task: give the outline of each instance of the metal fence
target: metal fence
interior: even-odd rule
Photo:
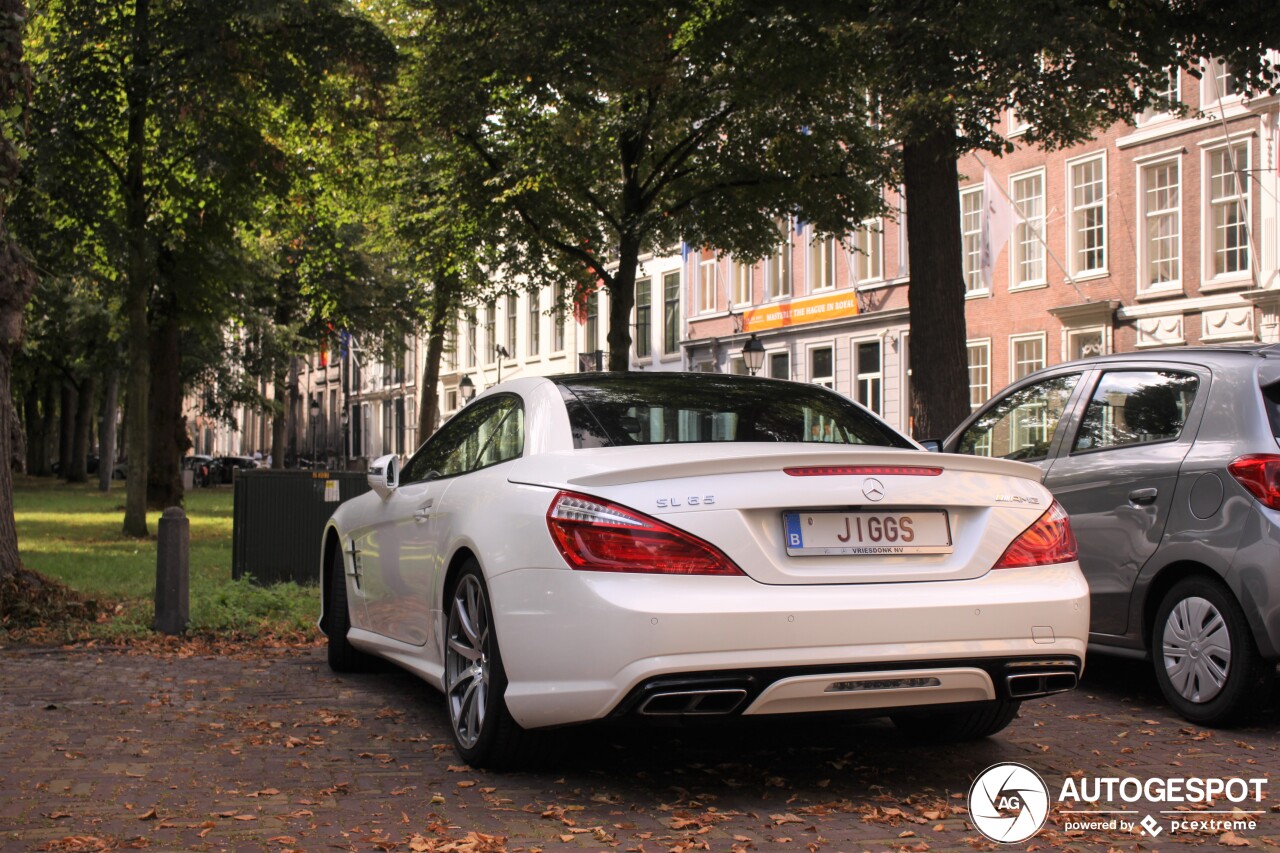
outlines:
[[[287,581],[309,584],[318,583],[322,533],[326,523],[340,503],[369,490],[366,473],[253,469],[237,471],[233,489],[233,578],[250,575],[256,583],[269,584]]]

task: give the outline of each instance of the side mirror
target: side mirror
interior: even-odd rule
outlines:
[[[372,462],[368,470],[367,479],[369,485],[383,500],[387,499],[398,486],[399,469],[400,465],[398,458],[395,454],[390,454],[378,458]]]
[[[924,439],[919,441],[919,444],[925,449],[930,452],[941,453],[943,450],[942,441],[939,439]]]

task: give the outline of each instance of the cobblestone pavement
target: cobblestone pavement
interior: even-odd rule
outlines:
[[[977,743],[942,748],[911,742],[887,723],[771,722],[698,729],[576,730],[553,765],[539,772],[485,773],[462,765],[451,747],[441,697],[402,672],[337,677],[327,669],[320,649],[247,658],[132,655],[100,650],[0,649],[0,850],[90,850],[144,847],[153,850],[636,850],[994,850],[969,824],[965,796],[976,775],[996,762],[1019,761],[1043,774],[1054,797],[1066,777],[1269,777],[1280,770],[1280,715],[1269,710],[1253,728],[1214,732],[1190,726],[1163,707],[1145,665],[1095,658],[1081,690],[1024,705],[1021,716],[1002,735]],[[1266,791],[1272,799],[1241,804],[1257,827],[1139,835],[1137,831],[1071,829],[1070,804],[1057,804],[1044,832],[1014,849],[1176,849],[1196,845],[1280,849],[1280,793]],[[1141,801],[1123,818],[1132,822],[1171,806]]]

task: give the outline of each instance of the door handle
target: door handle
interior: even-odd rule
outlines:
[[[424,505],[414,511],[413,516],[415,522],[424,522],[430,517],[433,500],[429,500],[424,503]]]
[[[1154,488],[1135,489],[1129,493],[1128,498],[1130,503],[1136,506],[1142,506],[1149,505],[1155,502],[1158,495],[1158,490]]]

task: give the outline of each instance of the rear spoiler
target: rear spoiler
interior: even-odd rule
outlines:
[[[511,482],[570,487],[600,487],[701,476],[778,471],[788,467],[835,465],[868,465],[940,467],[946,472],[968,472],[1009,476],[1041,482],[1044,472],[1034,465],[1008,460],[916,450],[873,449],[844,445],[730,443],[726,442],[583,449],[545,454],[519,460],[508,477]],[[566,470],[582,472],[565,477]]]

